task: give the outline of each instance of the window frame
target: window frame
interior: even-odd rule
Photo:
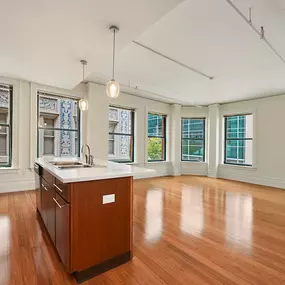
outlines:
[[[205,162],[206,154],[205,155],[206,147],[206,129],[205,131],[206,125],[206,117],[190,117],[192,118],[186,117],[182,117],[181,120],[181,161],[184,162],[205,163],[203,162]],[[192,140],[189,138],[183,138],[183,130],[182,121],[185,120],[203,120],[203,139],[192,139],[195,140],[203,141],[203,161],[201,161],[187,160],[183,159],[183,139]]]
[[[114,137],[114,143],[115,141],[115,136],[126,136],[131,137],[131,159],[129,160],[111,159],[113,158],[109,157],[109,150],[108,153],[108,161],[110,161],[120,163],[133,163],[134,161],[134,146],[135,140],[134,136],[135,130],[135,110],[130,108],[114,106],[115,105],[109,105],[109,107],[108,111],[109,113],[109,109],[112,108],[130,111],[131,113],[131,132],[130,134],[126,133],[108,132],[108,145],[109,143],[109,135],[113,135]],[[109,126],[110,120],[108,120],[108,129],[109,131]],[[115,151],[115,147],[114,145],[114,149]]]
[[[253,144],[253,136],[252,134],[252,138],[232,138],[228,139],[227,136],[227,120],[229,117],[244,116],[252,115],[253,117],[253,113],[238,113],[240,114],[224,115],[224,153],[223,164],[226,165],[242,166],[247,167],[253,167],[253,164],[239,163],[233,163],[225,161],[227,160],[226,152],[227,150],[227,141],[232,141],[230,140],[237,141],[252,141]],[[253,162],[253,158],[252,156],[252,160]]]
[[[148,150],[147,153],[147,162],[162,162],[166,161],[166,138],[167,140],[166,129],[167,128],[166,121],[167,115],[154,113],[150,112],[148,112],[147,115],[147,140],[148,142],[149,138],[161,138],[163,142],[162,146],[163,148],[162,153],[163,155],[163,159],[159,160],[149,160],[148,157]],[[162,127],[163,132],[162,136],[157,136],[149,135],[148,132],[148,116],[149,114],[159,116],[163,117],[162,118],[163,126],[162,124],[163,129]]]
[[[7,88],[9,91],[9,106],[8,111],[9,123],[7,124],[0,123],[1,128],[2,127],[5,127],[9,129],[9,135],[7,136],[9,140],[9,144],[7,150],[8,150],[9,158],[8,162],[9,163],[5,164],[0,163],[0,168],[8,168],[12,167],[13,146],[13,86],[11,85],[0,83],[0,87]]]
[[[108,136],[108,160],[112,158],[111,156],[115,156],[115,136],[112,134],[114,133],[109,131]],[[112,147],[112,153],[109,153],[110,148],[109,144],[111,140],[113,144]],[[116,125],[116,123],[115,125],[112,121],[112,129],[115,129]],[[109,119],[109,124],[108,128],[110,131],[110,121]],[[110,133],[112,136],[112,138],[110,138]]]
[[[43,137],[43,142],[44,146],[43,150],[45,150],[45,141],[47,138],[52,139],[53,142],[52,151],[53,149],[53,155],[55,151],[54,143],[55,145],[55,134],[54,130],[51,130],[52,127],[51,126],[48,128],[44,128]],[[44,132],[46,131],[52,131],[53,133],[52,137],[51,135],[48,135]],[[55,123],[55,119],[48,118],[47,120],[51,120],[52,122],[53,127]],[[47,156],[52,155],[52,154],[44,153],[43,152],[43,156]]]
[[[78,146],[77,155],[76,157],[80,158],[81,154],[81,119],[82,113],[79,107],[79,104],[80,98],[75,97],[71,96],[65,96],[60,94],[56,94],[51,92],[47,92],[39,90],[37,90],[37,112],[36,116],[37,128],[37,158],[39,158],[40,144],[39,146],[40,141],[39,136],[40,138],[39,130],[61,131],[65,131],[78,132]],[[77,102],[77,109],[78,125],[78,129],[71,129],[55,128],[51,128],[39,127],[39,123],[40,107],[39,100],[40,96],[45,96],[61,98],[69,99],[73,100]],[[48,155],[42,155],[45,156],[50,156]]]

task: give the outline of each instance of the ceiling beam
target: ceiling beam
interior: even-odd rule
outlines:
[[[178,61],[163,54],[147,46],[136,41],[133,41],[133,43],[156,54],[166,59],[183,67],[197,74],[207,78],[210,80],[212,80],[215,78],[213,77],[208,75],[196,69]]]

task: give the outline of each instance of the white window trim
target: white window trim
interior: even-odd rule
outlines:
[[[219,166],[226,167],[244,168],[249,169],[257,169],[258,165],[257,164],[257,146],[258,148],[257,141],[257,109],[253,107],[243,107],[243,102],[239,103],[236,104],[240,106],[231,106],[224,108],[225,109],[220,108],[220,139],[221,137],[220,144],[220,157],[219,162],[220,160]],[[241,115],[245,115],[247,114],[252,114],[253,116],[253,134],[252,141],[253,145],[252,158],[252,166],[242,165],[236,165],[224,164],[224,154],[225,134],[225,130],[224,117],[227,116]]]
[[[10,171],[14,172],[19,170],[19,144],[20,132],[19,123],[20,117],[19,115],[20,97],[19,95],[21,90],[21,81],[19,80],[2,77],[0,77],[0,83],[12,86],[13,90],[12,123],[12,154],[11,152],[12,158],[12,162],[10,167],[0,167],[0,172],[10,173]]]
[[[184,161],[181,160],[182,155],[180,146],[180,163],[187,164],[196,164],[194,165],[200,164],[202,165],[207,164],[208,166],[209,160],[209,143],[208,145],[209,139],[209,108],[207,107],[200,107],[202,108],[192,107],[182,106],[181,111],[181,121],[183,117],[184,118],[194,119],[201,118],[205,118],[205,162]],[[181,124],[180,135],[181,137],[181,132],[182,126]],[[181,143],[182,145],[182,140]]]
[[[156,111],[152,109],[148,109],[146,106],[145,111],[145,140],[144,138],[145,144],[145,164],[152,164],[159,163],[157,164],[165,163],[169,163],[170,161],[170,136],[170,119],[169,121],[170,116],[171,115],[165,112]],[[166,155],[165,160],[161,161],[148,161],[148,115],[149,113],[157,115],[165,116],[166,118],[166,127],[165,134],[166,140],[165,138],[166,150]]]
[[[34,165],[34,161],[36,160],[37,156],[37,101],[38,91],[40,92],[44,92],[49,93],[53,95],[57,95],[67,97],[78,98],[78,99],[82,98],[82,93],[77,90],[68,90],[54,87],[50,87],[48,86],[35,83],[31,83],[31,99],[30,126],[30,168],[33,169]],[[86,124],[83,124],[82,122],[84,119],[82,115],[81,125],[81,144],[84,144],[86,140],[85,136],[82,135],[86,133],[85,127],[86,129]]]
[[[199,113],[191,115],[187,113],[186,115],[181,115],[181,122],[180,127],[181,125],[180,132],[181,139],[180,156],[180,161],[181,163],[185,163],[204,164],[208,164],[208,156],[209,152],[208,145],[208,141],[209,133],[208,135],[209,130],[208,126],[209,122],[208,118],[208,114],[203,113],[199,114]],[[182,119],[201,119],[201,118],[205,119],[205,149],[204,147],[205,155],[205,161],[203,162],[188,161],[182,160],[182,135],[181,137],[182,131]]]
[[[133,136],[134,144],[135,144],[133,148],[134,151],[133,156],[134,161],[132,162],[121,162],[119,163],[127,164],[136,163],[136,115],[136,109],[131,107],[127,107],[122,105],[115,105],[110,103],[108,111],[113,110],[118,110],[118,109],[130,111],[134,113],[134,119],[132,123],[134,124],[134,129]],[[114,140],[114,150],[115,154],[109,154],[109,151],[108,154],[108,161],[113,161],[113,162],[117,160],[118,161],[123,158],[118,155],[120,147],[119,142],[119,141]],[[108,129],[108,145],[109,143],[109,130],[110,122],[117,125],[114,126],[118,127],[120,122],[118,116],[118,119],[116,120],[110,120],[109,118]],[[117,132],[115,129],[115,132],[119,134],[121,132]],[[115,137],[117,135],[114,135],[114,139]]]

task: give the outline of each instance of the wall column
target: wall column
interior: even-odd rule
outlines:
[[[218,178],[219,153],[219,147],[220,143],[219,132],[220,127],[219,118],[219,104],[209,105],[209,115],[208,119],[209,123],[209,136],[208,142],[209,150],[208,177]]]
[[[172,166],[173,176],[177,176],[181,175],[181,105],[177,104],[172,104],[171,107],[170,129],[170,139],[169,137],[170,145],[170,159]]]
[[[82,125],[87,127],[83,132],[83,143],[89,144],[91,149],[91,153],[95,159],[108,160],[108,144],[109,122],[109,100],[106,94],[104,86],[89,82],[86,89],[87,96],[86,97],[88,101],[89,105],[88,111],[84,112]]]

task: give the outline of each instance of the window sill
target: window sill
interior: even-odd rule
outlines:
[[[144,164],[166,164],[171,162],[168,161],[149,161]]]
[[[126,160],[127,161],[122,161],[114,159],[113,159],[109,157],[108,160],[108,162],[112,162],[122,164],[132,164],[136,163],[132,161],[128,161]]]
[[[184,163],[188,163],[199,164],[203,164],[208,165],[208,162],[203,161],[205,162],[192,161],[182,160],[179,162]]]
[[[245,169],[254,171],[257,170],[257,167],[255,166],[239,165],[229,164],[219,164],[219,167],[226,168],[241,169]]]
[[[141,163],[133,162],[127,162],[123,164],[130,165],[139,165]]]

